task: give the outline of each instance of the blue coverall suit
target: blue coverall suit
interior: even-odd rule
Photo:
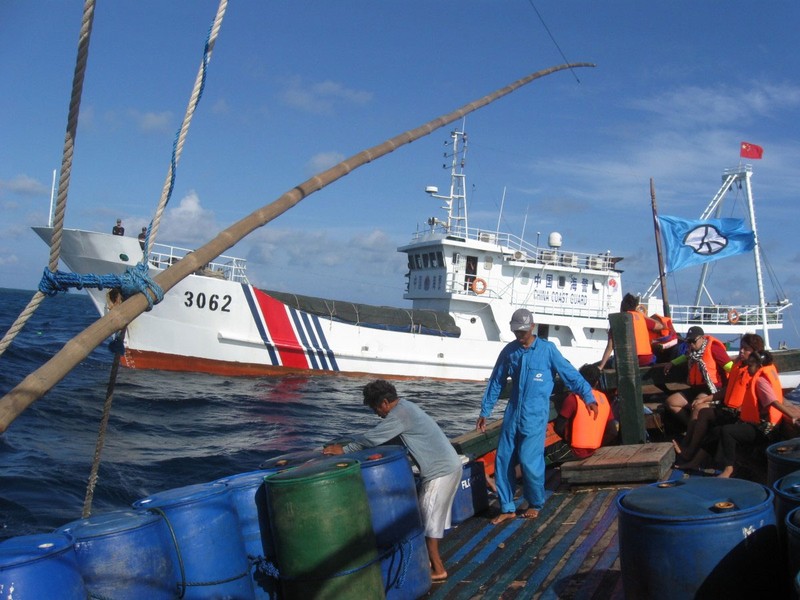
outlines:
[[[578,394],[588,405],[595,402],[590,386],[580,374],[561,354],[553,343],[537,337],[529,348],[525,349],[519,341],[510,342],[500,353],[483,397],[480,416],[485,418],[489,417],[508,378],[512,379],[511,395],[506,407],[497,450],[495,471],[496,485],[502,512],[506,513],[515,512],[514,493],[515,467],[518,461],[521,466],[523,478],[523,495],[530,508],[542,509],[545,499],[545,463],[544,456],[546,431],[550,410],[550,398],[554,384],[554,375],[556,371],[569,389]]]

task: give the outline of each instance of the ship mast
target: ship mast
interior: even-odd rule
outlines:
[[[762,322],[763,339],[766,347],[770,348],[767,318],[767,310],[763,282],[760,254],[760,247],[755,216],[754,206],[751,183],[752,169],[751,165],[742,165],[736,168],[726,169],[723,173],[723,183],[720,189],[701,215],[701,219],[707,219],[712,217],[712,212],[716,210],[715,218],[721,217],[721,205],[724,195],[733,185],[738,183],[741,190],[741,182],[744,181],[744,188],[748,211],[749,223],[754,235],[755,242],[753,252],[754,257],[759,299],[759,310]],[[705,286],[709,263],[705,263],[702,268],[701,276],[697,291],[695,304],[699,306],[704,290],[707,294]]]
[[[464,174],[467,147],[467,134],[462,130],[455,129],[451,132],[452,144],[452,153],[445,152],[445,158],[452,157],[450,166],[451,176],[449,195],[439,195],[436,186],[428,186],[425,191],[432,197],[445,200],[445,205],[441,207],[447,212],[447,224],[442,223],[436,219],[430,219],[429,224],[440,223],[444,225],[448,234],[466,238],[468,234],[468,225],[465,172]],[[447,163],[442,168],[448,168]]]

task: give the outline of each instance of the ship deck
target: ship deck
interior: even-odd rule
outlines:
[[[491,518],[498,511],[495,500],[483,514],[478,514],[448,531],[440,544],[449,579],[442,583],[435,583],[425,598],[438,599],[490,599],[554,598],[579,600],[624,598],[618,549],[616,497],[633,485],[604,485],[597,487],[584,486],[572,489],[562,481],[559,468],[547,468],[548,499],[537,520],[518,518],[496,525],[491,524]]]

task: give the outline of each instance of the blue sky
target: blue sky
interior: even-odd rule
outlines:
[[[623,255],[623,287],[629,292],[644,293],[657,272],[648,181],[654,179],[660,213],[695,219],[720,186],[722,169],[738,165],[741,140],[762,145],[765,158],[752,162],[759,235],[769,267],[781,287],[765,283],[769,301],[783,295],[800,302],[800,251],[796,242],[800,180],[800,87],[795,60],[798,2],[605,2],[544,0],[387,2],[294,0],[283,2],[231,2],[211,61],[205,93],[192,124],[158,242],[197,248],[221,230],[329,165],[493,91],[529,73],[568,61],[597,63],[596,69],[556,72],[467,117],[470,145],[467,168],[471,226],[496,228],[503,190],[506,194],[501,228],[533,240],[559,230],[567,249]],[[97,3],[66,215],[67,227],[109,230],[118,216],[133,235],[152,218],[166,176],[173,139],[183,117],[217,3],[206,0],[171,2],[119,0]],[[431,216],[441,216],[438,203],[423,193],[426,185],[448,186],[442,155],[448,127],[374,162],[319,192],[237,245],[230,253],[248,258],[248,275],[258,287],[403,307],[405,260],[395,249]],[[82,8],[81,2],[7,0],[0,5],[0,219],[0,287],[35,289],[49,253],[29,227],[46,223],[52,174],[60,165]],[[752,259],[717,261],[708,287],[718,304],[756,300]],[[670,301],[689,304],[695,294],[696,270],[671,277]],[[795,307],[788,312],[784,331],[770,339],[800,346]]]

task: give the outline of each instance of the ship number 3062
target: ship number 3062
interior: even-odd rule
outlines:
[[[221,298],[216,294],[212,294],[208,296],[204,293],[195,293],[190,291],[186,291],[184,304],[188,307],[196,307],[200,309],[208,309],[212,311],[230,312],[229,306],[232,301],[231,295],[226,295]]]

